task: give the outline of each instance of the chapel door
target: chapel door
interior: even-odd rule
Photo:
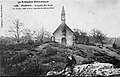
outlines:
[[[62,44],[65,45],[67,44],[67,42],[66,38],[62,38],[61,41]]]

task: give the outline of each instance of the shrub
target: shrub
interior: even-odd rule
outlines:
[[[81,62],[83,63],[81,64],[90,64],[94,62],[95,60],[92,58],[87,58]]]
[[[11,65],[7,67],[6,67],[3,72],[4,72],[5,75],[10,76],[17,76],[21,71],[21,67],[17,67],[16,65]]]
[[[59,71],[63,70],[64,69],[66,64],[61,62],[55,62],[53,65],[54,70]]]
[[[43,65],[40,61],[39,62],[37,57],[33,58],[32,57],[30,58],[19,64],[19,63],[11,65],[7,67],[6,67],[4,71],[5,75],[14,76],[33,76],[46,75],[47,72],[53,69],[53,67],[48,65]]]
[[[66,58],[67,54],[67,53],[64,52],[66,51],[58,51],[57,54],[58,55],[62,57]]]
[[[16,44],[4,45],[0,46],[0,50],[5,51],[9,50],[14,51],[19,51],[24,49],[29,50],[33,49],[39,45],[35,44],[31,44],[33,45],[21,43],[20,44]]]
[[[105,54],[106,53],[102,53],[98,52],[93,54],[96,56],[104,56]]]
[[[46,58],[42,58],[41,61],[44,65],[45,64],[53,61],[52,60],[52,59],[48,57]]]
[[[13,56],[11,60],[11,64],[15,64],[23,62],[25,60],[27,60],[25,59],[29,56],[28,55],[23,53],[19,53],[19,54]]]
[[[50,59],[53,61],[57,62],[61,62],[65,63],[66,61],[67,60],[63,57],[57,55],[55,56],[50,56]]]
[[[87,43],[89,44],[85,44],[91,46],[97,46],[93,43]]]
[[[54,48],[52,48],[52,47],[48,45],[48,46],[44,48],[46,51],[45,57],[46,55],[46,57],[54,55],[56,55],[58,50]]]
[[[55,47],[59,47],[59,43],[52,42],[48,44],[52,46]]]
[[[1,58],[3,59],[1,60],[2,64],[0,64],[4,67],[6,67],[6,66],[15,64],[23,62],[25,59],[26,61],[26,59],[28,56],[29,55],[23,52],[17,52],[13,51],[15,52],[10,51],[12,52],[9,51],[5,53],[4,53]]]
[[[75,51],[76,49],[76,47],[74,46],[69,46],[68,48]]]
[[[80,50],[76,51],[78,52],[74,52],[75,54],[84,58],[88,57],[87,56],[87,55],[84,51]]]
[[[27,44],[32,45],[34,44],[34,41],[32,40],[28,40]]]

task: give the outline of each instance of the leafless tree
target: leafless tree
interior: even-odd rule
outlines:
[[[41,28],[40,31],[37,32],[36,30],[35,37],[39,43],[40,42],[43,43],[43,40],[46,36],[46,38],[50,39],[51,35],[51,33],[47,31],[43,28]]]
[[[96,29],[93,29],[92,31],[92,35],[93,37],[96,41],[96,43],[101,43],[102,47],[104,43],[103,41],[106,39],[106,34],[103,34],[100,30]]]
[[[35,31],[33,31],[27,28],[28,29],[24,29],[23,32],[24,37],[23,35],[24,39],[25,40],[27,41],[32,40],[33,35],[34,37]]]
[[[18,44],[20,42],[20,38],[22,35],[22,31],[23,29],[22,28],[24,24],[23,23],[18,20],[20,19],[17,19],[13,21],[13,25],[15,26],[11,27],[13,26],[10,26],[10,30],[7,31],[8,34],[9,32],[10,37],[14,38],[17,42]]]

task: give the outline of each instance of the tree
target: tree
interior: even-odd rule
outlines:
[[[89,42],[87,34],[87,32],[77,29],[74,29],[75,40],[77,44],[78,43],[87,44]]]
[[[17,19],[13,21],[14,26],[12,28],[10,25],[10,30],[6,31],[10,34],[8,35],[12,35],[10,37],[14,38],[17,42],[18,44],[20,42],[20,38],[23,30],[22,27],[23,27],[23,23],[18,20],[20,19]]]
[[[83,44],[87,44],[89,42],[87,34],[87,32],[80,30],[80,34],[81,40]]]
[[[75,43],[78,43],[79,35],[79,29],[72,29],[74,30],[74,35],[75,37],[74,41],[75,39]]]
[[[35,35],[35,31],[31,31],[31,30],[27,28],[28,29],[24,29],[23,32],[24,37],[23,35],[23,37],[25,41],[29,41],[33,39],[31,38]]]
[[[104,43],[104,41],[106,38],[106,34],[103,34],[100,30],[96,29],[93,29],[92,32],[92,36],[95,40],[96,43],[101,43],[102,47]]]
[[[39,43],[40,42],[43,43],[45,41],[42,39],[45,39],[45,37],[49,39],[50,39],[51,35],[51,33],[46,31],[44,28],[41,28],[41,30],[35,33],[35,37]]]

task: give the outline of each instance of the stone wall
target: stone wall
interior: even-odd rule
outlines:
[[[62,38],[65,37],[67,41],[67,46],[69,46],[73,45],[73,38],[74,36],[72,32],[68,29],[66,29],[66,34],[67,32],[66,37],[64,35],[63,37],[62,33],[61,29],[60,29],[58,30],[57,31],[54,35],[56,43],[57,42],[62,43],[61,40]]]

